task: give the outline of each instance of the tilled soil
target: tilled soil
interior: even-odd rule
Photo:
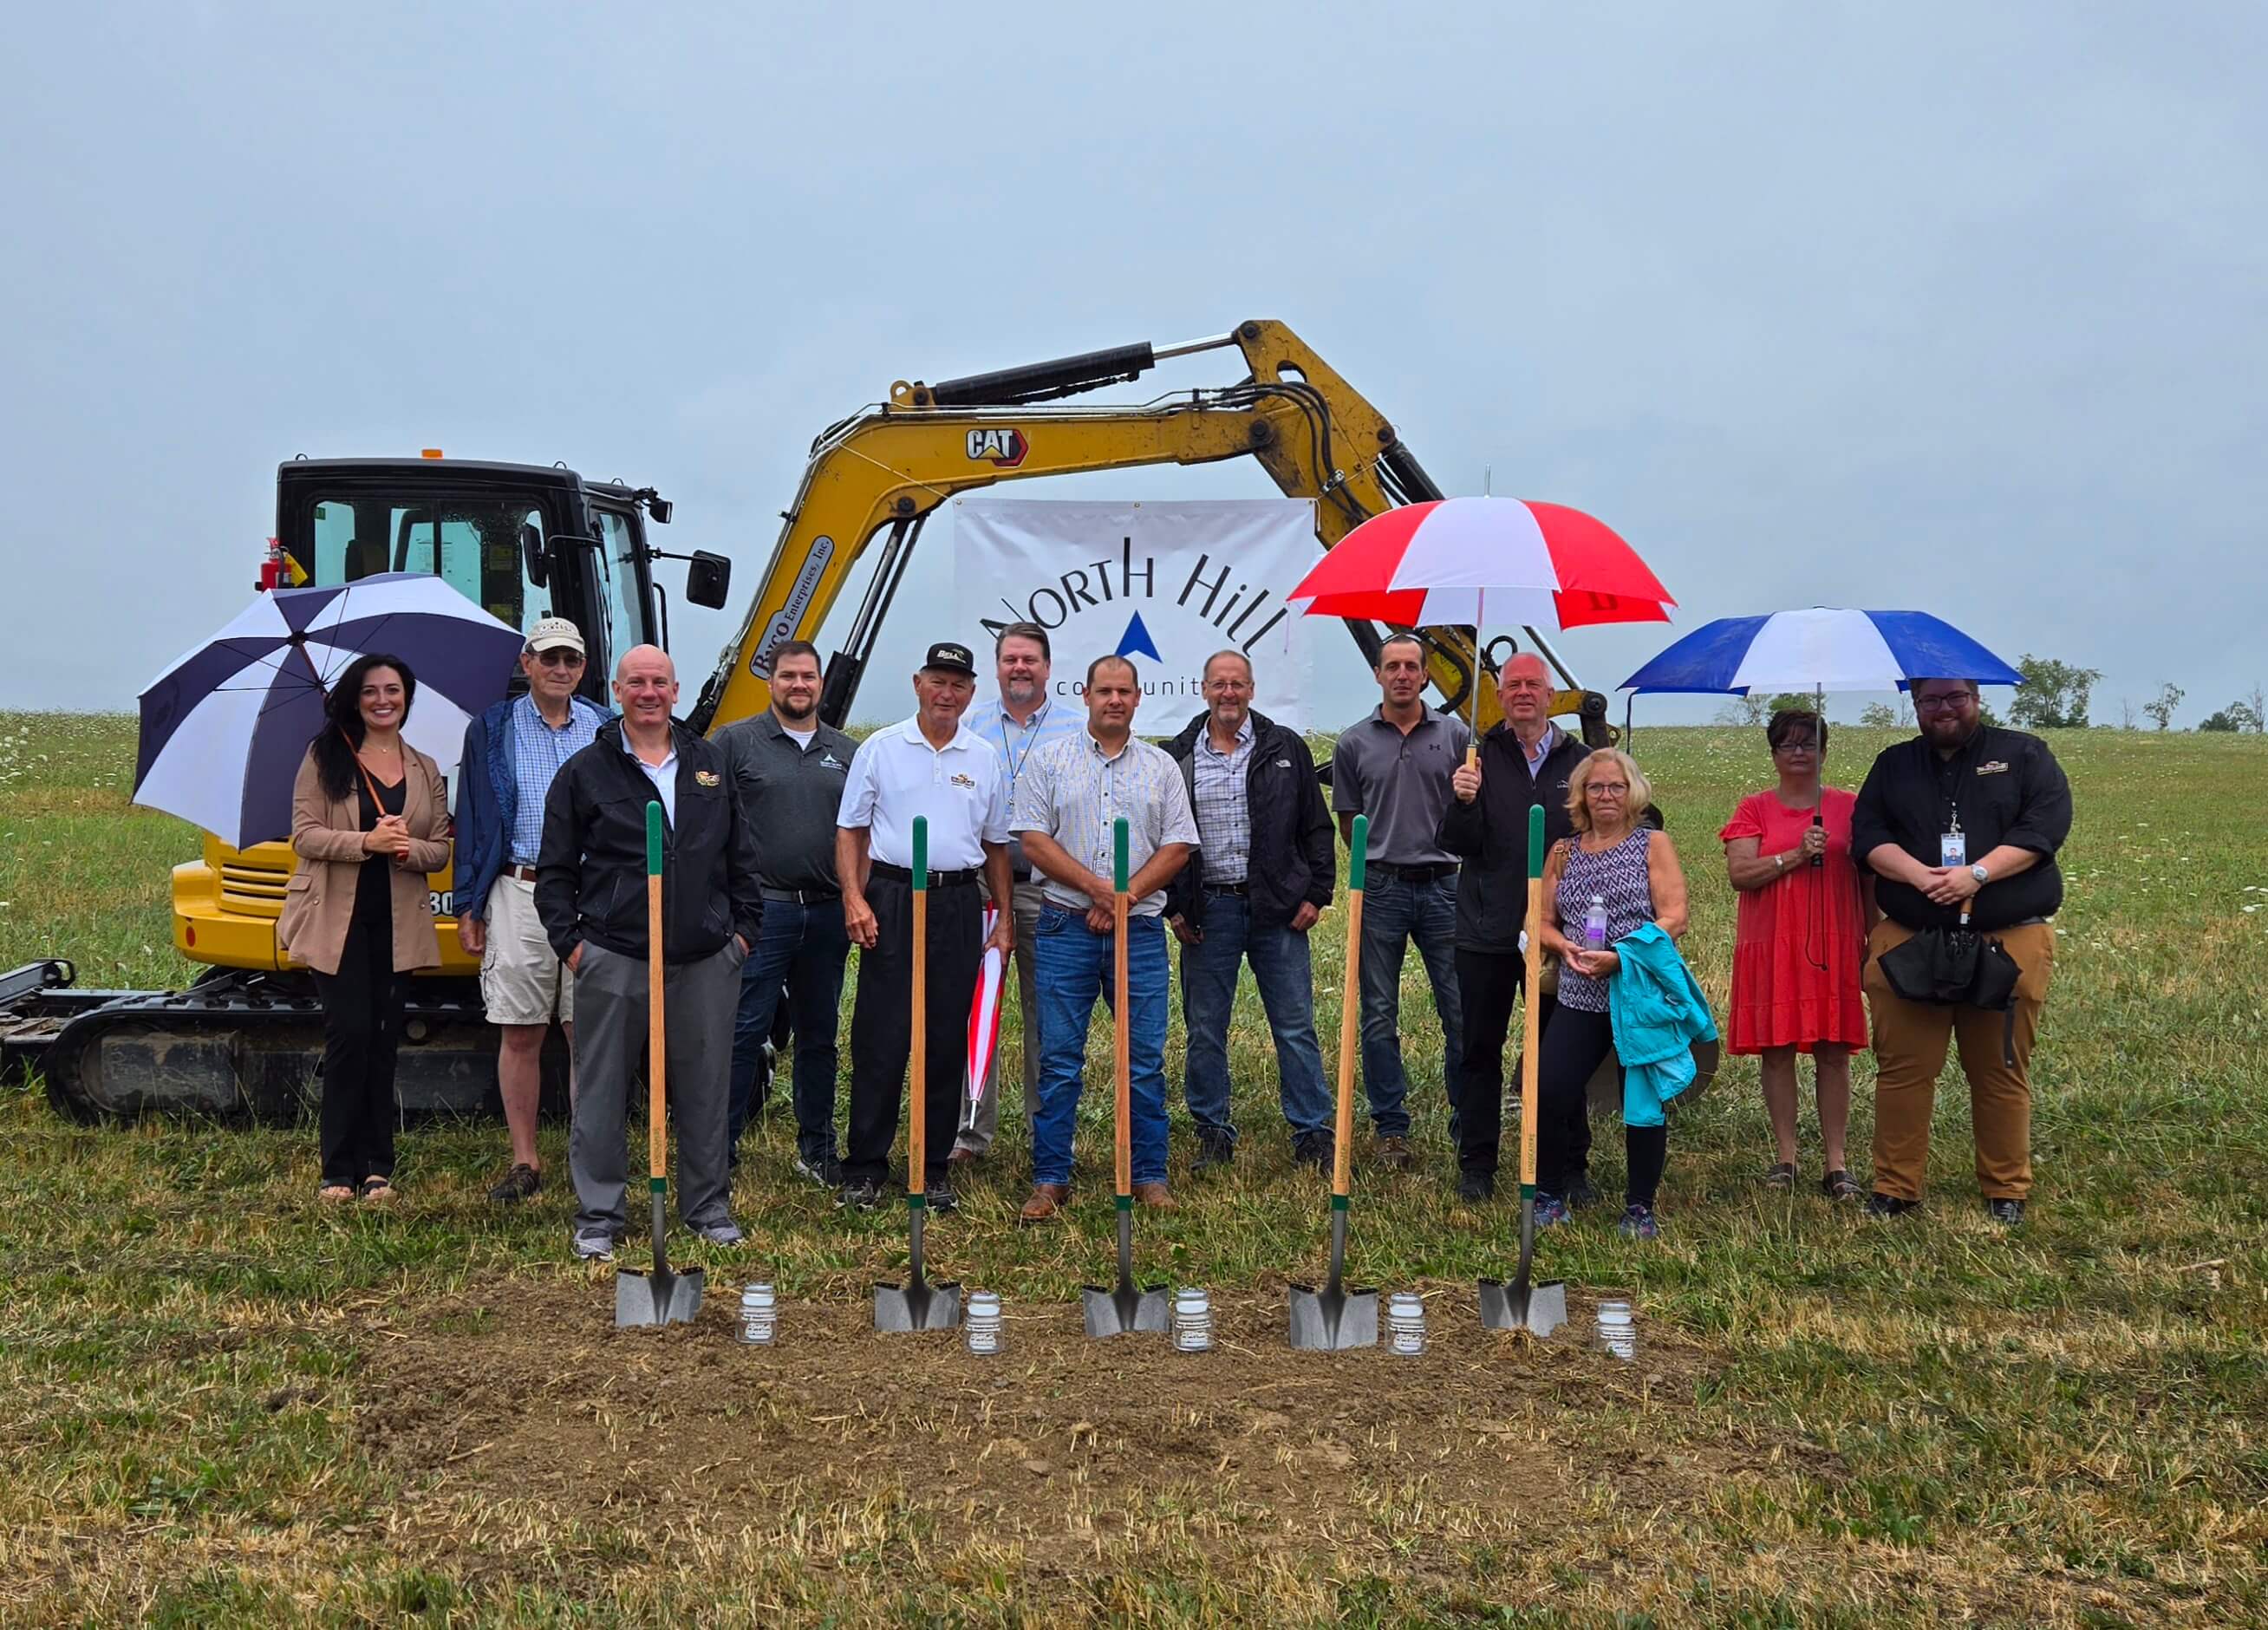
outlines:
[[[1636,1364],[1589,1349],[1590,1304],[1550,1344],[1480,1329],[1469,1286],[1428,1287],[1430,1347],[1414,1359],[1376,1349],[1322,1354],[1289,1349],[1282,1283],[1215,1296],[1218,1347],[1209,1354],[1177,1354],[1162,1336],[1087,1339],[1075,1302],[1011,1304],[1005,1354],[972,1357],[955,1334],[878,1335],[869,1304],[784,1302],[777,1345],[753,1349],[734,1341],[738,1286],[713,1282],[694,1325],[617,1331],[610,1277],[510,1280],[446,1305],[390,1316],[370,1344],[359,1426],[364,1442],[436,1508],[493,1499],[531,1504],[553,1523],[695,1524],[715,1516],[855,1508],[880,1496],[918,1510],[940,1541],[978,1537],[1039,1556],[1162,1510],[1203,1510],[1211,1530],[1274,1536],[1280,1546],[1343,1545],[1410,1501],[1466,1515],[1488,1530],[1561,1524],[1583,1485],[1602,1478],[1679,1504],[1727,1477],[1821,1457],[1809,1445],[1727,1441],[1697,1427],[1693,1398],[1708,1368],[1699,1350],[1650,1329]]]

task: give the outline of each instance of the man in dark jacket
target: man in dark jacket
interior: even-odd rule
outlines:
[[[1552,725],[1548,715],[1554,689],[1540,658],[1524,653],[1509,658],[1498,675],[1503,719],[1482,737],[1476,765],[1456,769],[1438,836],[1442,849],[1462,859],[1456,909],[1455,955],[1463,1019],[1462,1069],[1455,1087],[1460,1127],[1460,1198],[1472,1203],[1491,1198],[1498,1162],[1504,1090],[1503,1057],[1512,1014],[1521,999],[1526,975],[1521,934],[1536,927],[1526,922],[1529,809],[1539,804],[1544,810],[1546,846],[1572,835],[1566,795],[1571,772],[1588,754],[1584,745]]]
[[[1250,710],[1255,684],[1248,660],[1228,650],[1208,659],[1203,680],[1207,708],[1167,746],[1188,783],[1202,843],[1169,891],[1167,913],[1182,946],[1182,971],[1188,1053],[1184,1095],[1198,1133],[1197,1170],[1232,1161],[1237,1135],[1231,1118],[1227,1034],[1241,963],[1249,960],[1274,1039],[1282,1110],[1292,1132],[1295,1160],[1325,1169],[1333,1157],[1334,1105],[1324,1084],[1315,1028],[1308,931],[1331,901],[1336,876],[1330,818],[1307,745],[1298,733]]]
[[[2007,1227],[2021,1223],[2030,1185],[2029,1065],[2051,972],[2062,883],[2055,856],[2068,834],[2073,812],[2068,780],[2045,743],[2032,734],[1982,724],[1976,682],[1964,679],[1911,679],[1920,734],[1878,755],[1852,808],[1852,854],[1877,876],[1876,902],[1883,916],[1872,933],[1861,982],[1872,1014],[1877,1076],[1872,1216],[1894,1218],[1919,1209],[1936,1082],[1953,1037],[1970,1088],[1976,1174],[1990,1214]],[[1911,1001],[1897,994],[1882,970],[1882,958],[1919,933],[1965,926],[2001,948],[2018,968],[2013,1011]]]
[[[755,840],[741,815],[739,789],[722,751],[671,718],[679,689],[667,655],[643,645],[623,653],[613,685],[623,717],[602,726],[595,741],[561,768],[546,800],[534,902],[549,940],[576,978],[578,1075],[570,1143],[570,1168],[579,1201],[573,1237],[578,1257],[606,1260],[625,1226],[627,1087],[646,1053],[648,1019],[646,806],[658,800],[664,809],[663,941],[669,1109],[678,1131],[678,1207],[684,1224],[713,1243],[733,1245],[743,1236],[730,1217],[727,1135],[731,1050],[741,966],[760,933],[762,912]]]

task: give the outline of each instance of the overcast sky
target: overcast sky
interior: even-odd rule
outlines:
[[[753,593],[815,431],[907,377],[936,379],[1119,343],[1219,333],[1248,315],[1285,319],[1387,414],[1445,490],[1545,498],[1594,512],[1635,543],[1683,604],[1677,629],[1583,631],[1562,645],[1587,683],[1608,690],[1675,633],[1713,616],[1805,604],[1917,606],[1949,616],[2008,658],[2033,650],[2103,669],[2096,719],[2177,682],[2189,723],[2268,678],[2260,638],[2268,507],[2268,11],[2255,4],[2103,8],[2026,4],[1278,6],[967,7],[601,7],[40,6],[15,14],[10,95],[1,101],[0,436],[18,476],[4,554],[12,583],[0,705],[113,709],[247,597],[283,457],[415,453],[552,462],[658,487],[679,504],[665,543],[725,551]],[[1002,487],[1010,497],[1270,497],[1264,474],[1245,463]],[[904,673],[951,598],[942,520],[900,598],[876,667]],[[737,618],[680,615],[676,641],[690,697]],[[1231,382],[1230,352],[1168,365],[1138,390]],[[1349,716],[1375,697],[1351,648],[1325,690]],[[861,697],[863,718],[896,712],[896,683]]]

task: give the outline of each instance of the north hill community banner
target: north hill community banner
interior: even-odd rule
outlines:
[[[1160,503],[956,499],[954,505],[955,607],[959,626],[983,629],[986,643],[1010,622],[1032,621],[1050,633],[1055,695],[1076,701],[1092,658],[1107,653],[1127,654],[1138,666],[1145,698],[1138,734],[1170,734],[1202,705],[1202,670],[1208,657],[1226,648],[1242,652],[1254,666],[1256,710],[1295,729],[1307,727],[1314,641],[1348,638],[1336,619],[1306,619],[1283,600],[1318,557],[1311,503],[1280,499]]]

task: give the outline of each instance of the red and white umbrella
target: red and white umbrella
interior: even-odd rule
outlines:
[[[964,1079],[966,1093],[960,1130],[970,1129],[997,1048],[1001,1019],[1001,999],[1004,990],[1005,959],[998,948],[988,944],[980,964],[980,977],[974,990],[968,1022]],[[988,941],[998,924],[998,906],[987,904],[983,911],[983,933]]]
[[[1373,620],[1406,627],[1464,624],[1480,628],[1491,615],[1498,623],[1566,629],[1601,623],[1667,621],[1675,602],[1633,548],[1596,518],[1561,505],[1489,497],[1462,497],[1403,505],[1364,522],[1332,548],[1286,597],[1310,615]]]

